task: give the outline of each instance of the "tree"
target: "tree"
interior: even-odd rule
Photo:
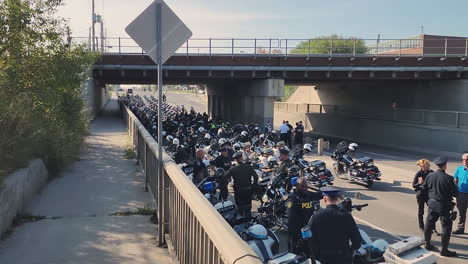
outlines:
[[[84,44],[71,47],[66,35],[67,27],[63,19],[55,17],[58,7],[62,4],[62,0],[0,0],[0,70],[0,148],[0,177],[10,171],[26,164],[31,158],[43,158],[51,170],[67,165],[79,151],[83,139],[87,131],[87,123],[82,96],[82,84],[97,56],[86,51]]]
[[[337,53],[352,54],[355,46],[355,54],[361,54],[366,53],[367,49],[364,40],[358,38],[352,37],[347,38],[333,34],[332,35],[319,37],[304,41],[298,44],[295,49],[292,50],[291,53],[300,54],[320,54]]]

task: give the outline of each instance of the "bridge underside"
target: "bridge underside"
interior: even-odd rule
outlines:
[[[282,79],[288,84],[304,84],[316,81],[331,80],[409,80],[468,79],[468,61],[463,57],[392,57],[388,56],[380,57],[365,56],[349,57],[341,56],[337,57],[319,56],[314,57],[296,56],[255,56],[251,55],[241,56],[185,56],[177,55],[170,58],[163,66],[164,79],[166,83],[206,83],[213,80],[229,80]],[[96,64],[93,73],[93,78],[104,83],[119,84],[151,84],[157,81],[156,66],[152,60],[145,55],[104,55]]]
[[[382,92],[379,88],[385,83],[392,87],[414,87],[416,83],[462,81],[468,78],[468,60],[464,57],[425,57],[373,56],[363,55],[354,57],[334,55],[333,57],[317,55],[313,57],[284,55],[215,55],[186,55],[173,55],[163,66],[164,84],[208,84],[207,95],[208,99],[207,112],[214,118],[222,118],[227,120],[252,121],[262,124],[273,119],[273,103],[276,98],[283,96],[284,84],[320,85],[323,92],[328,92],[331,104],[339,103],[341,91],[344,86],[340,84],[338,90],[334,89],[340,83],[354,83],[351,95],[346,96],[345,104],[355,103],[363,98],[369,98],[369,103],[374,101],[368,93],[372,90],[378,94]],[[147,55],[106,54],[102,56],[93,69],[93,78],[97,88],[107,84],[157,84],[157,66]],[[385,97],[389,100],[405,97],[396,94],[392,88]],[[465,85],[456,82],[456,87],[464,91]],[[451,98],[460,93],[449,93]],[[361,91],[358,87],[369,87]],[[349,98],[362,98],[357,101]],[[446,101],[453,102],[453,98]]]

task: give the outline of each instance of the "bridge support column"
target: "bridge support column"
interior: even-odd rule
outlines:
[[[222,81],[215,81],[208,84],[208,100],[207,109],[210,116],[215,119],[220,118],[231,121],[256,122],[262,127],[267,121],[273,121],[273,107],[275,99],[284,95],[284,79],[265,79],[263,80],[239,81],[228,80]]]
[[[100,83],[100,82],[93,79],[89,79],[84,84],[85,88],[83,94],[83,98],[85,101],[86,107],[88,108],[89,118],[92,119],[101,111],[106,104],[109,99],[108,89],[107,89],[106,85]]]

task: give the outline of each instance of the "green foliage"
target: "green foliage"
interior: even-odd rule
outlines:
[[[290,98],[293,93],[297,90],[298,86],[284,86],[284,95],[282,101],[285,102]]]
[[[133,148],[131,147],[127,147],[126,149],[125,147],[124,154],[124,158],[129,160],[134,159],[136,159],[136,155],[137,156]]]
[[[352,54],[355,45],[356,49],[356,54],[361,54],[366,53],[367,49],[364,40],[357,38],[351,37],[347,38],[333,34],[332,35],[319,37],[311,39],[308,41],[304,41],[297,45],[295,49],[291,51],[291,53],[302,54],[328,54],[331,50],[333,54],[334,53],[341,53]]]
[[[92,64],[97,58],[96,54],[87,52],[84,45],[70,47],[65,36],[66,26],[64,20],[54,17],[63,0],[0,0],[0,70],[0,157],[0,175],[4,175],[12,170],[25,165],[31,158],[43,158],[52,171],[60,168],[70,162],[78,152],[87,130],[87,123],[82,96],[81,82],[85,79]]]

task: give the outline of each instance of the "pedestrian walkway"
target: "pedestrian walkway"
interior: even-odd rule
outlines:
[[[25,224],[17,228],[4,240],[0,242],[0,264],[31,264],[112,263],[130,263],[134,264],[147,263],[171,263],[168,250],[158,248],[156,239],[157,225],[150,223],[150,216],[143,215],[115,216],[110,215],[118,212],[135,211],[148,205],[153,205],[151,195],[144,191],[144,176],[136,171],[135,160],[124,160],[123,155],[128,139],[124,125],[118,114],[118,105],[114,97],[107,105],[103,114],[91,123],[90,134],[86,139],[80,158],[58,177],[46,186],[31,205],[28,211],[33,215],[49,217],[40,221]]]

